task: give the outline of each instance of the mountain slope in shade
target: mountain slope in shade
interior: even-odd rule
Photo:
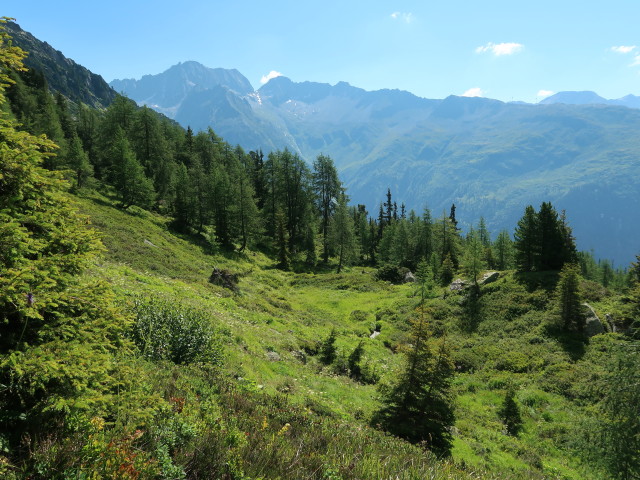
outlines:
[[[26,67],[43,72],[50,88],[75,102],[81,102],[97,108],[104,108],[110,104],[116,96],[115,92],[100,75],[95,74],[68,58],[45,42],[39,40],[29,33],[21,29],[19,25],[13,22],[6,22],[6,30],[12,36],[13,44],[29,53],[24,62]]]

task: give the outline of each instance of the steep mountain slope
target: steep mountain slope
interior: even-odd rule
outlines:
[[[333,85],[310,82],[296,83],[285,77],[276,77],[253,93],[230,87],[221,80],[215,88],[199,82],[195,73],[182,69],[186,76],[171,88],[175,91],[189,90],[177,109],[171,110],[170,102],[155,107],[194,129],[212,128],[223,137],[248,149],[290,148],[310,162],[321,152],[333,157],[354,203],[364,203],[373,213],[390,187],[397,201],[420,211],[427,204],[436,216],[455,203],[463,226],[483,215],[493,233],[503,228],[511,228],[527,205],[549,200],[560,209],[566,209],[569,221],[581,241],[579,247],[627,265],[637,251],[640,229],[632,219],[638,206],[640,169],[640,140],[633,134],[640,126],[640,111],[618,105],[635,105],[637,98],[631,95],[617,100],[606,100],[592,92],[564,92],[546,99],[538,105],[507,103],[481,98],[449,97],[443,100],[422,99],[407,92],[388,90],[368,92],[343,82]]]
[[[169,116],[173,117],[183,101],[193,92],[199,92],[219,86],[223,86],[235,93],[242,96],[253,92],[253,88],[247,79],[235,69],[231,70],[221,68],[211,69],[193,61],[188,61],[174,66],[159,75],[145,75],[139,80],[131,79],[117,80],[111,81],[111,85],[117,92],[123,92],[132,99],[139,103],[148,105],[161,111]]]
[[[29,53],[24,63],[29,68],[35,69],[43,72],[51,89],[76,102],[82,102],[93,107],[102,108],[108,106],[115,97],[116,93],[101,76],[93,73],[84,67],[79,65],[45,42],[39,40],[29,33],[23,30],[15,23],[9,21],[6,25],[7,32],[12,36],[14,44]]]

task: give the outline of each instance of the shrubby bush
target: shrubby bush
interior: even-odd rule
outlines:
[[[400,267],[395,265],[391,265],[387,264],[380,267],[376,272],[375,276],[377,280],[388,281],[392,283],[397,284],[403,283],[405,276],[409,271],[409,269],[405,267]]]
[[[154,361],[167,360],[177,364],[187,364],[197,362],[204,362],[219,365],[222,361],[222,341],[211,320],[204,312],[162,299],[156,298],[145,300],[138,298],[133,305],[136,317],[132,331],[132,336],[135,343],[144,357]]]

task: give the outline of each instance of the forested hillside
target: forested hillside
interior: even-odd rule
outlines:
[[[627,221],[638,208],[638,152],[640,145],[634,132],[640,128],[640,111],[614,102],[607,105],[592,101],[549,103],[538,104],[507,103],[486,98],[450,96],[443,99],[424,99],[405,91],[389,90],[367,91],[342,81],[334,85],[309,81],[295,81],[279,75],[253,92],[247,92],[248,81],[235,70],[211,69],[195,62],[184,62],[156,75],[145,75],[141,80],[112,81],[112,85],[142,105],[147,105],[198,131],[211,127],[224,138],[247,149],[281,150],[287,148],[310,164],[320,154],[331,156],[354,201],[376,209],[381,196],[389,186],[400,201],[419,211],[427,205],[438,215],[454,202],[459,208],[458,218],[465,231],[483,215],[490,230],[511,229],[527,204],[550,201],[560,209],[570,210],[581,249],[595,251],[598,256],[613,258],[620,265],[627,265],[637,252],[636,238],[640,235],[636,223]]]
[[[318,155],[310,166],[291,150],[248,151],[228,143],[211,129],[197,133],[121,96],[101,111],[55,89],[44,73],[23,68],[23,53],[1,29],[0,62],[0,475],[4,478],[292,478],[342,479],[357,478],[633,478],[639,475],[640,389],[635,379],[640,360],[635,334],[640,314],[640,259],[623,270],[576,248],[569,211],[558,212],[550,201],[528,206],[512,229],[490,233],[482,216],[462,230],[454,203],[441,215],[407,209],[388,187],[378,192],[378,205],[352,205],[331,156]]]

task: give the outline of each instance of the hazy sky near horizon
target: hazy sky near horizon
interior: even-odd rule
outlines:
[[[180,62],[193,59],[209,67],[237,68],[257,88],[270,77],[281,73],[294,81],[345,82],[367,90],[398,88],[426,98],[443,98],[449,95],[479,95],[506,101],[516,100],[535,102],[554,92],[570,90],[592,90],[606,98],[618,98],[628,94],[640,95],[640,0],[583,1],[565,0],[527,2],[507,1],[363,1],[357,0],[291,1],[143,0],[96,2],[88,0],[23,0],[5,5],[0,15],[16,18],[21,27],[108,81],[159,73]]]

